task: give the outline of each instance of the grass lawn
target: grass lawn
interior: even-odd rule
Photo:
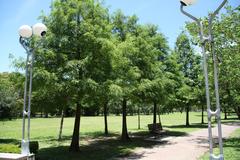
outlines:
[[[229,138],[224,141],[224,159],[229,160],[239,160],[240,158],[240,129],[237,129]],[[201,156],[200,160],[209,160],[209,153],[207,153],[202,157]],[[214,152],[217,156],[219,154],[219,150],[220,149],[216,148],[215,147]]]
[[[118,138],[119,138],[121,131],[121,116],[108,116],[108,123],[110,136],[106,137],[103,136],[104,126],[104,122],[103,117],[81,117],[80,149],[80,153],[69,153],[68,148],[71,138],[74,122],[74,118],[65,118],[63,130],[63,140],[60,142],[57,141],[57,137],[59,130],[60,118],[35,118],[31,119],[31,141],[35,140],[39,142],[39,152],[37,155],[38,159],[43,160],[51,159],[52,160],[58,159],[65,160],[65,159],[70,160],[79,159],[83,160],[92,159],[96,159],[103,160],[118,156],[124,156],[128,154],[138,147],[152,147],[158,143],[148,142],[143,140],[148,134],[147,124],[152,123],[152,116],[145,116],[141,116],[141,129],[137,130],[137,116],[127,116],[128,125],[128,129],[132,138],[132,142],[124,143],[120,142]],[[166,114],[161,116],[164,129],[169,130],[164,134],[174,136],[180,136],[199,129],[207,127],[206,125],[201,125],[201,114],[196,112],[190,112],[190,120],[191,126],[186,128],[184,125],[185,123],[185,113],[180,113]],[[8,121],[0,121],[0,152],[11,152],[16,153],[20,152],[18,145],[21,139],[21,130],[22,122],[21,118],[16,120]],[[205,118],[205,122],[207,122],[206,117]]]

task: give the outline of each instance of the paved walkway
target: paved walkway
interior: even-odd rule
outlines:
[[[149,149],[141,148],[137,150],[136,151],[136,152],[129,157],[128,158],[124,158],[125,160],[129,159],[148,160],[196,160],[202,155],[206,152],[208,151],[209,144],[208,143],[208,130],[206,129],[203,129],[196,131],[189,134],[185,136],[177,137],[171,137],[160,139],[168,142],[166,143]],[[226,138],[235,130],[238,128],[240,128],[240,124],[230,124],[226,125],[222,125],[223,137]],[[217,135],[217,127],[213,128],[213,136]]]

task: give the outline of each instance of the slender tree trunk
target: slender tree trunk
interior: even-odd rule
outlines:
[[[202,105],[202,113],[201,118],[202,116],[201,123],[204,124],[204,105]]]
[[[134,114],[132,109],[131,108],[130,115],[131,116],[135,115]]]
[[[122,135],[121,140],[125,142],[130,140],[128,133],[127,126],[127,122],[126,118],[127,114],[126,107],[127,109],[127,100],[125,99],[123,99],[122,108]]]
[[[60,141],[62,138],[62,131],[64,119],[64,109],[62,109],[61,118],[60,127],[58,139]]]
[[[190,107],[188,105],[186,108],[186,126],[189,126],[189,113]]]
[[[108,129],[107,116],[107,111],[108,113],[107,108],[108,103],[107,100],[104,104],[104,119],[105,131],[105,135],[108,135]]]
[[[79,151],[79,137],[80,123],[81,107],[80,103],[77,103],[76,112],[75,118],[74,129],[72,137],[71,145],[70,146],[69,151],[75,152]]]
[[[234,108],[239,120],[240,120],[240,107],[238,106],[239,107],[234,107]]]
[[[160,127],[159,125],[161,131],[162,129],[163,131],[162,123],[161,123],[160,110],[160,105],[158,108],[158,115],[159,123]]]
[[[48,114],[49,113],[45,112],[45,116],[43,117],[48,118]]]
[[[140,107],[138,107],[138,129],[142,128],[140,126]]]
[[[227,110],[225,106],[224,111],[224,119],[227,120]]]
[[[153,124],[152,131],[154,134],[157,130],[157,104],[154,100],[153,113]]]
[[[157,104],[158,103],[154,102],[153,115],[153,124],[156,124],[157,123],[157,119],[156,121],[157,117]]]

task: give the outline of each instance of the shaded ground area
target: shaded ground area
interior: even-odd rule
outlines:
[[[117,157],[119,158],[128,156],[136,148],[140,147],[148,148],[152,148],[156,145],[160,145],[166,143],[165,141],[146,141],[145,139],[150,136],[148,131],[144,131],[140,132],[130,133],[131,141],[124,143],[119,140],[119,134],[111,134],[105,138],[101,132],[92,133],[87,136],[81,137],[81,139],[85,139],[81,142],[80,152],[74,153],[70,153],[68,150],[69,146],[69,142],[72,136],[65,136],[61,142],[59,142],[53,137],[38,137],[42,141],[39,141],[40,145],[46,141],[48,141],[49,146],[46,146],[46,148],[41,148],[37,154],[35,159],[42,160],[74,160],[79,159],[83,160],[96,159],[100,160],[113,159]],[[0,144],[7,144],[8,148],[7,149],[17,153],[21,152],[19,147],[20,141],[16,139],[0,139]],[[184,132],[174,131],[167,131],[161,134],[162,137],[172,136],[175,137],[188,135]]]
[[[121,142],[117,136],[116,135],[112,135],[108,137],[89,138],[89,140],[87,140],[88,144],[81,144],[80,151],[80,152],[70,154],[68,150],[68,146],[61,146],[44,148],[40,149],[38,154],[37,155],[37,159],[42,160],[59,160],[59,159],[63,160],[67,159],[68,160],[74,160],[78,159],[85,160],[95,159],[102,160],[119,158],[129,156],[133,149],[140,147],[148,148],[152,148],[156,145],[160,145],[166,143],[166,142],[149,141],[143,140],[147,137],[149,137],[149,132],[145,131],[141,132],[138,132],[130,134],[131,138],[131,142]],[[175,137],[179,136],[183,136],[187,134],[185,132],[171,131],[167,131],[162,134],[164,136],[168,136],[170,135]],[[69,141],[69,137],[65,137],[65,140]]]
[[[143,148],[139,149],[133,154],[132,154],[126,158],[117,158],[120,159],[131,159],[152,160],[156,160],[160,158],[161,157],[165,159],[163,160],[196,160],[207,151],[208,151],[208,130],[206,129],[201,129],[201,130],[193,132],[187,135],[179,137],[169,137],[164,139],[164,137],[160,137],[158,141],[163,141],[167,142],[161,145],[158,145],[152,148]],[[227,123],[222,125],[223,137],[226,138],[235,130],[240,127],[240,123]],[[217,133],[217,127],[213,128],[213,136],[216,137]]]

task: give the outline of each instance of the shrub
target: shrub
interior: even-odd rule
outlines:
[[[30,153],[32,153],[36,154],[37,153],[39,149],[39,145],[38,141],[30,141],[29,145],[30,149]]]

